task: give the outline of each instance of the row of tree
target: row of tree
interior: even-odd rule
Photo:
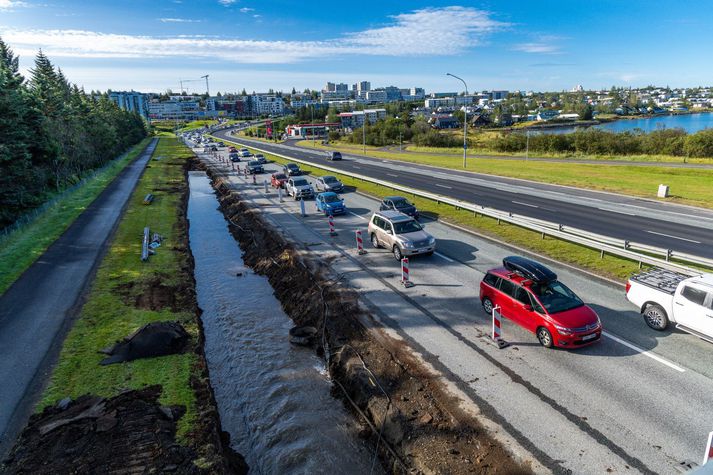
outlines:
[[[44,202],[53,194],[78,181],[90,171],[105,164],[148,135],[146,124],[139,115],[122,110],[104,94],[95,93],[89,94],[67,80],[60,68],[55,67],[41,51],[37,55],[28,80],[19,73],[19,59],[0,38],[0,140],[0,229],[12,224],[17,218]]]

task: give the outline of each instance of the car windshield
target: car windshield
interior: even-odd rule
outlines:
[[[573,309],[584,305],[580,298],[567,287],[559,281],[552,281],[544,283],[536,283],[532,285],[531,290],[549,314],[553,314]]]
[[[249,166],[256,166],[260,165],[260,162],[258,161],[250,161],[249,164]]]
[[[293,164],[288,164],[286,167],[289,169],[293,170],[298,169],[298,166]]]
[[[336,195],[324,195],[323,198],[324,202],[329,203],[334,203],[341,202],[341,199]]]
[[[406,221],[398,222],[393,223],[395,234],[403,234],[415,232],[422,230],[421,225],[417,221],[413,220]]]
[[[299,179],[293,181],[294,186],[303,186],[308,185],[308,183],[306,179]]]
[[[404,208],[412,206],[412,205],[407,199],[403,198],[397,198],[391,200],[395,207],[398,208]]]
[[[286,177],[285,175],[280,173],[281,174],[275,174],[274,177],[279,180],[283,180],[287,178]]]
[[[325,176],[323,179],[324,182],[329,184],[338,183],[338,180],[333,176]]]

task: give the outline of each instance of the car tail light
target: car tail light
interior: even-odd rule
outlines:
[[[631,287],[631,282],[629,281],[627,281],[625,289],[626,293],[627,295]]]

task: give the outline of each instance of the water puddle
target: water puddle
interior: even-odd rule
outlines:
[[[205,351],[223,428],[230,433],[233,448],[244,455],[252,473],[319,473],[362,474],[371,472],[373,454],[356,435],[347,413],[340,402],[330,396],[330,384],[324,363],[311,350],[293,347],[286,338],[292,323],[290,318],[284,313],[267,279],[254,273],[244,265],[238,244],[230,234],[209,181],[204,172],[191,172],[189,176],[190,192],[188,215],[190,222],[190,244],[195,260],[195,274],[198,302],[203,311],[202,317],[206,340]],[[374,465],[374,472],[381,472],[377,461]]]

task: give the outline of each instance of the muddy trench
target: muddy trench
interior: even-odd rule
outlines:
[[[267,276],[277,298],[296,325],[308,325],[319,329],[314,348],[315,352],[326,359],[333,384],[332,391],[334,397],[339,398],[362,426],[360,433],[378,452],[383,468],[389,473],[498,473],[519,474],[531,473],[530,469],[513,459],[509,452],[489,435],[475,419],[460,409],[458,400],[445,392],[436,376],[423,367],[404,344],[377,330],[367,330],[361,322],[369,321],[377,325],[355,291],[343,285],[326,264],[297,249],[261,218],[260,211],[243,200],[218,170],[208,166],[207,171],[232,234],[242,247],[244,263],[257,273]]]

